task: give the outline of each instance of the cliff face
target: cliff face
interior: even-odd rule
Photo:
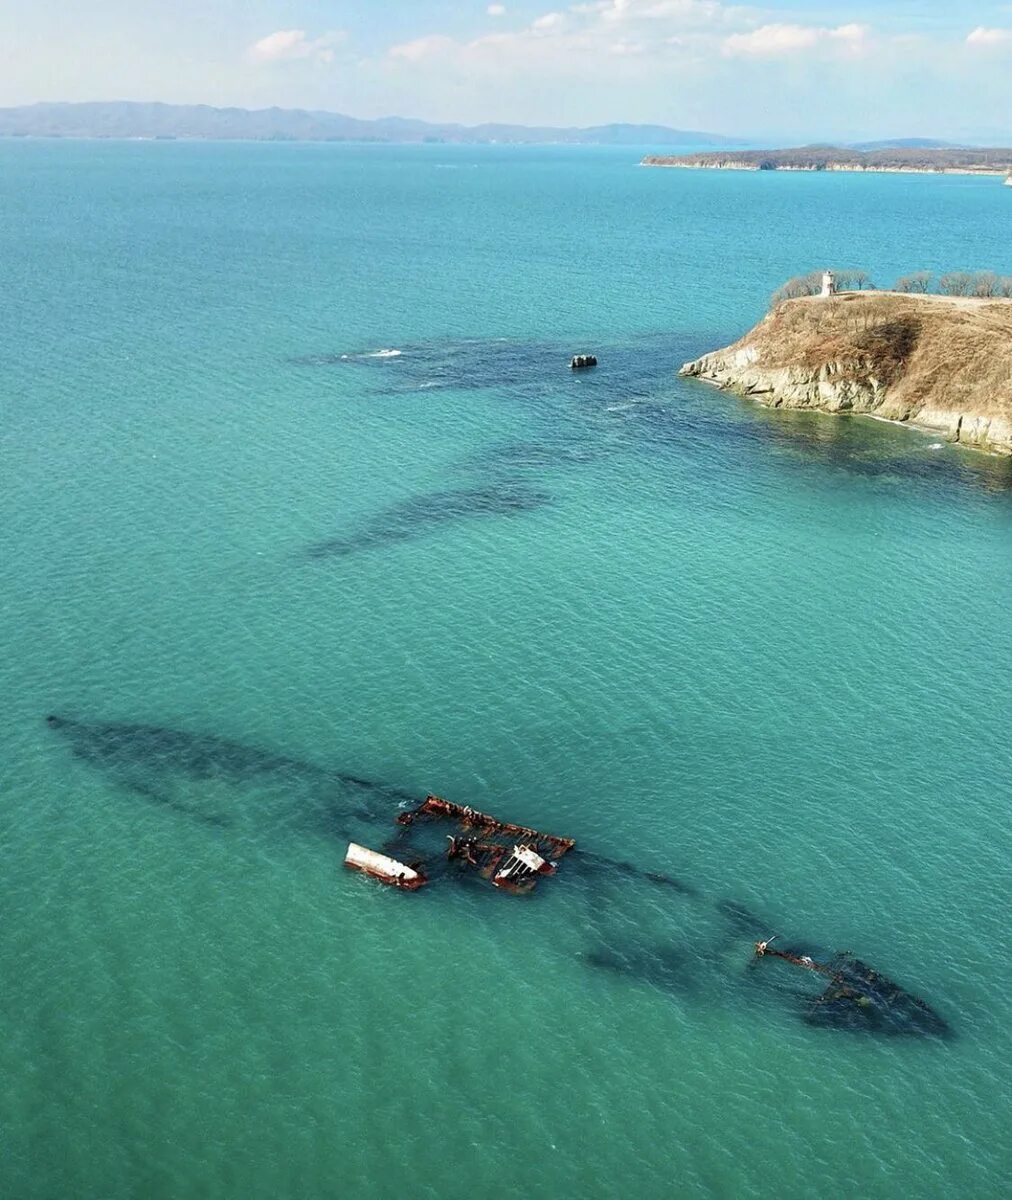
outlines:
[[[805,408],[834,413],[855,412],[908,423],[980,449],[1012,455],[1012,300],[955,298],[875,292],[797,299],[783,302],[737,343],[682,366],[680,374],[704,379],[773,407]]]

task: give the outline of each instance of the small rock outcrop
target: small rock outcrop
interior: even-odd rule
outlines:
[[[814,409],[830,413],[863,413],[920,427],[966,445],[996,453],[1012,454],[1012,300],[864,292],[783,301],[737,343],[685,364],[679,374],[703,379],[772,407]]]
[[[595,355],[591,354],[578,354],[573,356],[570,363],[570,367],[575,370],[587,368],[596,366],[598,361]]]

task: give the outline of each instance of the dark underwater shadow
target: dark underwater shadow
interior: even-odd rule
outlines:
[[[266,832],[321,834],[338,845],[360,837],[407,863],[417,856],[434,880],[458,884],[508,919],[510,902],[474,874],[448,865],[440,835],[436,855],[413,837],[419,826],[397,826],[395,816],[418,798],[405,789],[345,771],[335,770],[212,735],[141,723],[88,721],[50,714],[45,722],[77,759],[103,774],[115,786],[149,804],[222,832],[252,822]],[[589,969],[620,975],[675,996],[689,996],[700,990],[700,967],[712,949],[683,940],[693,915],[714,909],[737,938],[767,936],[760,918],[734,901],[710,902],[685,880],[581,849],[573,852],[573,872],[563,871],[552,899],[587,909],[581,927],[596,930],[596,942],[583,957]],[[820,977],[777,962],[753,962],[741,972],[751,994],[787,1004],[809,1025],[857,1032],[950,1037],[952,1028],[933,1008],[849,954],[837,954]],[[648,902],[671,926],[671,936],[662,940],[638,931],[637,906]]]
[[[906,483],[955,492],[981,492],[1001,497],[1012,497],[1012,459],[949,444],[940,434],[877,420],[865,414],[833,414],[810,410],[771,408],[698,380],[679,380],[679,386],[691,389],[697,414],[701,404],[717,408],[714,417],[724,426],[721,433],[772,451],[778,458],[778,466],[789,471],[817,469],[886,486]]]
[[[79,720],[50,714],[46,719],[47,727],[62,738],[73,756],[104,774],[114,786],[159,808],[223,830],[254,819],[265,827],[290,826],[330,837],[343,837],[362,823],[387,822],[399,804],[414,799],[414,794],[388,784],[265,751],[216,736],[145,724]]]
[[[567,364],[573,343],[495,339],[436,339],[391,351],[313,355],[294,361],[301,366],[339,368],[361,373],[370,383],[370,395],[401,394],[444,388],[466,391],[495,388],[511,403],[527,406],[531,436],[489,444],[458,459],[450,473],[476,478],[473,484],[421,494],[385,507],[346,530],[316,540],[295,556],[303,562],[339,558],[427,536],[458,521],[524,515],[557,501],[557,490],[544,487],[546,477],[584,468],[624,454],[657,456],[673,451],[703,472],[712,473],[716,456],[734,463],[772,451],[781,470],[822,469],[888,487],[904,482],[936,489],[983,489],[994,494],[1012,495],[1012,462],[974,454],[937,453],[926,438],[852,417],[766,409],[721,393],[701,383],[676,379],[677,367],[690,356],[698,339],[675,335],[646,335],[613,345],[598,345],[599,367],[575,372]]]
[[[774,445],[794,455],[854,476],[874,480],[927,483],[935,487],[956,484],[998,494],[1008,494],[1012,489],[1012,460],[952,446],[940,437],[914,427],[906,429],[861,415],[809,413],[766,409],[761,412],[764,433]]]
[[[683,998],[697,995],[699,990],[696,955],[672,944],[649,947],[641,945],[601,943],[583,954],[581,959],[587,967],[597,972],[605,972],[651,988],[665,995]]]
[[[460,520],[499,517],[512,517],[537,510],[552,503],[552,496],[546,491],[508,480],[484,485],[420,494],[381,510],[348,533],[323,539],[312,544],[300,553],[301,558],[313,560],[347,556],[357,552],[423,537],[434,529]]]
[[[564,388],[571,397],[608,393],[612,399],[655,394],[658,382],[673,379],[693,342],[677,334],[647,334],[618,342],[596,339],[592,348],[599,358],[598,367],[575,371],[569,366],[573,353],[587,349],[582,340],[485,338],[440,338],[402,345],[398,350],[313,354],[288,360],[291,366],[344,370],[360,377],[370,395],[392,395],[448,389],[470,392],[499,388],[518,398],[529,396],[543,399],[547,388]]]
[[[468,391],[500,389],[511,402],[530,404],[534,417],[550,412],[555,424],[545,438],[498,447],[502,468],[513,458],[519,471],[534,474],[539,462],[547,469],[588,463],[623,450],[654,453],[676,444],[686,451],[684,397],[688,388],[706,400],[693,406],[691,420],[716,443],[768,445],[798,464],[821,464],[855,477],[888,482],[907,481],[972,488],[999,495],[1012,494],[1012,460],[973,452],[939,452],[928,448],[935,442],[919,431],[904,445],[900,440],[908,430],[876,428],[870,418],[765,408],[697,381],[677,379],[678,368],[710,346],[727,343],[726,334],[674,333],[633,335],[619,342],[597,339],[587,346],[577,339],[439,338],[386,350],[313,354],[289,360],[292,366],[350,370],[362,377],[368,394],[382,396],[445,389]],[[569,359],[578,349],[596,352],[600,365],[585,371],[570,370]],[[495,469],[495,447],[461,463],[462,469]],[[562,445],[556,435],[560,418],[568,424],[569,446]]]
[[[403,345],[395,351],[370,351],[312,355],[288,360],[292,366],[351,370],[366,380],[373,395],[390,395],[446,389],[471,391],[495,387],[512,388],[544,380],[557,371],[569,368],[566,348],[559,343],[543,341],[515,341],[503,338],[444,339]]]

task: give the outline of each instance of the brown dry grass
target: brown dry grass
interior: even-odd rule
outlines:
[[[864,292],[790,300],[781,304],[737,345],[756,348],[762,367],[803,367],[817,370],[827,363],[835,363],[841,377],[872,375],[890,388],[890,398],[916,409],[928,404],[964,409],[985,416],[1012,416],[1012,300],[959,298],[880,292]]]

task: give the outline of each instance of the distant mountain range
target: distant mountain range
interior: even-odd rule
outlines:
[[[913,137],[862,142],[856,143],[847,143],[846,147],[853,150],[862,151],[896,150],[903,149],[915,150],[919,149],[926,150],[956,149],[965,148],[963,144],[928,138],[921,138]]]
[[[129,102],[90,102],[86,103],[43,103],[13,108],[0,108],[0,137],[132,138],[297,141],[360,141],[390,143],[484,143],[689,146],[733,146],[742,142],[706,132],[680,130],[658,125],[612,124],[582,128],[532,127],[516,124],[484,124],[480,125],[438,124],[396,117],[366,121],[332,112],[274,108],[258,110]]]

